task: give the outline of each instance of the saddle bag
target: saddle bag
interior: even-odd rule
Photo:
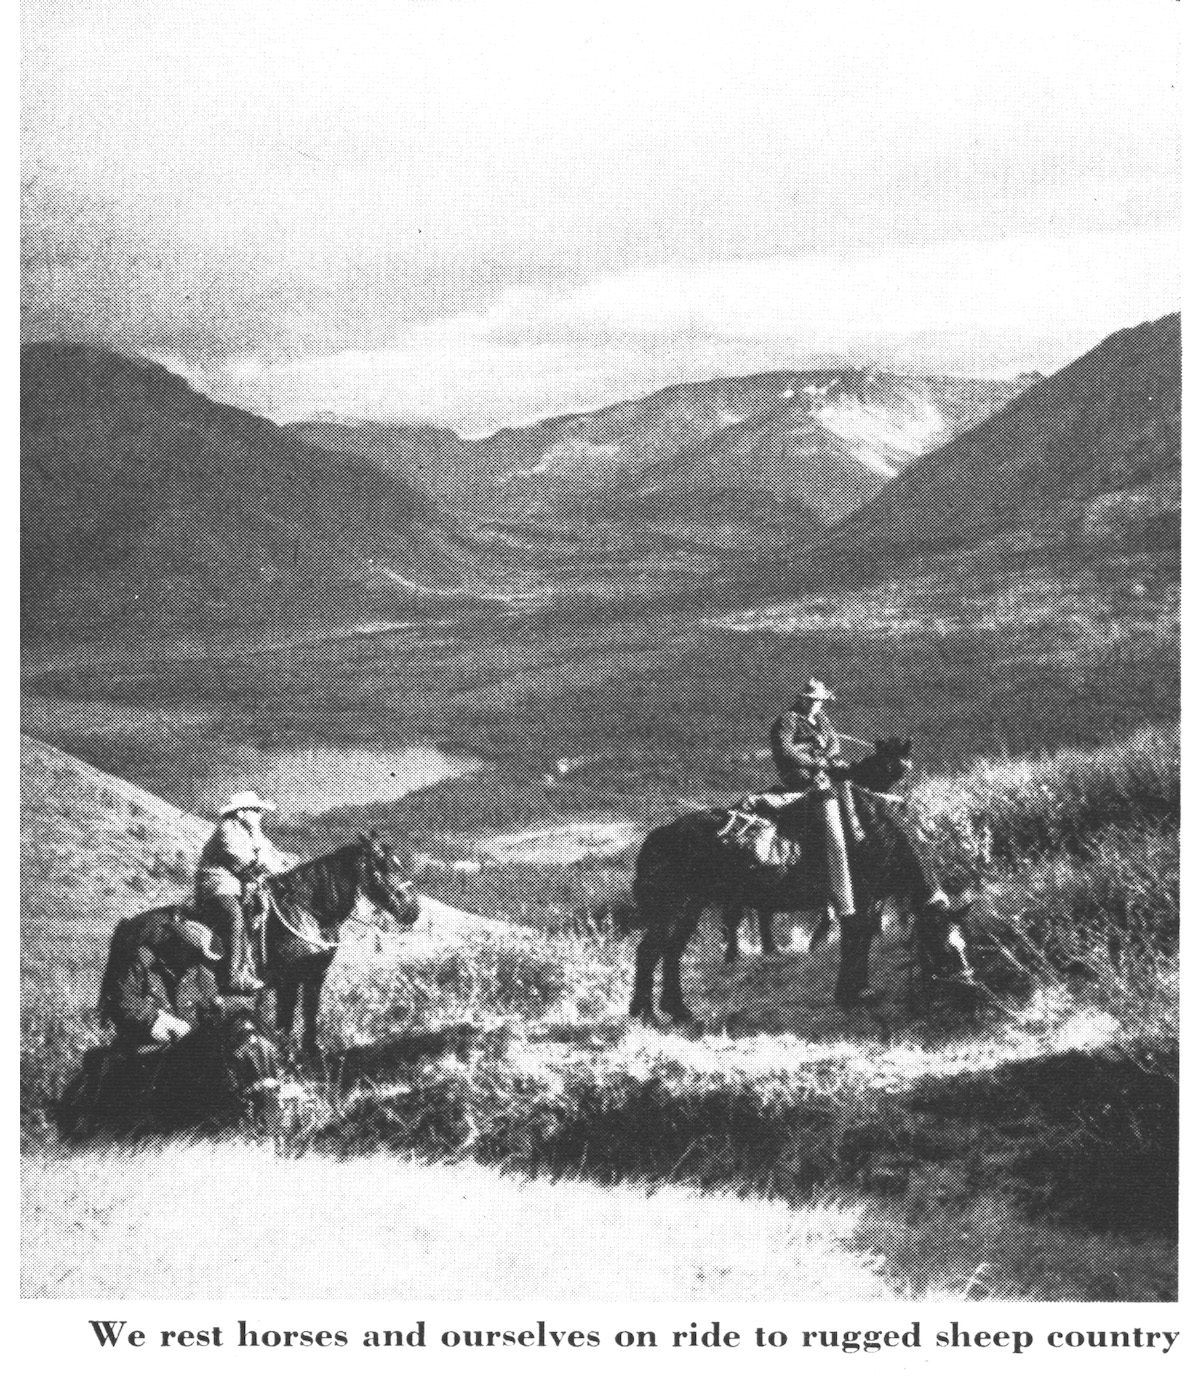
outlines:
[[[802,858],[802,846],[800,842],[781,832],[775,821],[741,808],[718,812],[721,822],[717,837],[726,849],[743,857],[748,863],[776,871],[785,872],[796,866]]]

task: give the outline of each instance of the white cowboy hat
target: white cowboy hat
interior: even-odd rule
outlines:
[[[253,791],[234,792],[223,807],[220,813],[221,818],[240,811],[251,810],[266,812],[275,812],[276,807],[275,803],[262,799]]]
[[[811,677],[797,699],[808,701],[828,701],[836,699],[834,694],[819,680]]]

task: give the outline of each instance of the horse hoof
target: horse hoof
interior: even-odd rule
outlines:
[[[664,1015],[675,1025],[690,1025],[696,1023],[697,1019],[690,1009],[684,1007],[668,1010],[662,1010]]]
[[[881,1002],[886,996],[885,991],[864,987],[850,993],[837,994],[835,998],[836,1004],[846,1011],[874,1006]]]

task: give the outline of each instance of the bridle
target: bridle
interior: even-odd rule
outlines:
[[[377,907],[388,914],[395,922],[400,922],[403,914],[412,904],[413,884],[409,880],[398,890],[389,879],[389,872],[392,867],[400,868],[400,861],[375,843],[365,840],[362,844],[361,875],[357,881],[361,892]]]

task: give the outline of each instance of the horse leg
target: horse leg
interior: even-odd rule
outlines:
[[[275,1022],[278,1033],[286,1041],[291,1041],[295,1018],[299,989],[298,982],[294,979],[281,979],[276,987]]]
[[[778,949],[774,932],[774,912],[758,908],[757,913],[759,926],[762,954],[768,956],[775,955]]]
[[[804,953],[813,953],[826,941],[830,933],[832,924],[832,912],[830,907],[824,906],[816,915],[816,924],[804,946]]]
[[[874,931],[873,921],[860,912],[840,917],[840,939],[841,945],[840,966],[834,995],[836,1004],[846,1009],[869,1005],[879,1000],[884,995],[869,988],[868,971],[870,952]]]
[[[317,1037],[317,1022],[321,990],[324,976],[324,971],[316,975],[308,977],[302,982],[301,989],[303,1033],[303,1048],[307,1055],[316,1056],[321,1053]]]
[[[740,957],[740,930],[743,918],[743,908],[737,905],[729,905],[723,907],[721,914],[721,922],[725,938],[725,947],[724,962],[728,964],[735,963]]]
[[[662,972],[661,1011],[675,1022],[685,1023],[694,1022],[694,1015],[685,1002],[682,990],[680,967],[683,954],[696,928],[703,909],[693,903],[683,907],[664,947]]]
[[[651,1017],[654,1009],[653,998],[654,973],[664,948],[664,934],[658,920],[650,920],[648,927],[637,948],[634,992],[629,1011],[632,1017],[640,1018]]]

